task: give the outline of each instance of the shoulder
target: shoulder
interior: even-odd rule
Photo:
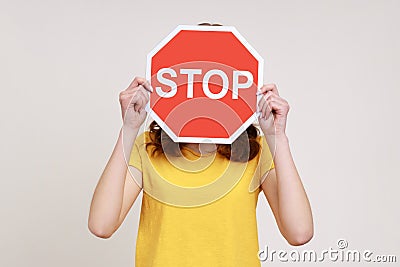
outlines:
[[[256,139],[260,145],[260,149],[269,149],[269,148],[268,144],[264,135],[258,135]]]
[[[264,150],[264,154],[266,149],[269,150],[269,148],[264,135],[258,135],[256,138],[257,143],[258,141],[259,147],[259,151],[258,153],[260,157]]]
[[[149,131],[145,131],[140,133],[139,133],[136,138],[135,143],[136,145],[141,146],[146,145],[146,143],[151,142],[150,133]]]
[[[261,135],[257,137],[257,141],[258,140],[260,146],[257,159],[258,159],[258,163],[261,168],[263,169],[267,168],[268,169],[274,168],[273,156],[270,148],[268,144],[264,135]],[[264,171],[266,170],[261,170]]]

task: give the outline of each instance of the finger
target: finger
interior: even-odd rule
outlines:
[[[124,90],[119,93],[119,97],[120,99],[125,97],[127,95],[127,91],[125,90]]]
[[[145,90],[151,93],[154,91],[149,82],[149,81],[146,80],[145,82],[141,84]]]
[[[123,94],[130,94],[134,93],[139,90],[141,89],[139,88],[143,86],[139,84],[138,86],[134,87],[128,87],[125,91],[124,89]]]
[[[134,95],[134,93],[121,93],[120,96],[120,100],[124,100],[132,98]]]
[[[286,100],[280,97],[268,92],[266,95],[267,96],[262,108],[262,118],[267,119],[269,118],[270,114],[274,111],[281,111],[282,114],[286,113],[289,108],[288,104]]]
[[[271,93],[267,92],[265,95],[264,93],[260,99],[259,103],[259,107],[261,110],[261,108],[264,103],[270,96]]]
[[[288,104],[288,103],[285,99],[281,97],[276,95],[276,94],[271,93],[271,96],[269,98],[280,103],[284,103]]]
[[[132,97],[133,96],[135,92],[138,88],[137,87],[135,88],[128,88],[125,90],[120,92],[120,98]]]
[[[141,77],[135,77],[128,87],[129,88],[134,88],[138,86],[140,84],[144,83],[146,81],[145,78]]]
[[[258,110],[260,119],[261,118],[263,117],[264,107],[265,107],[266,99],[264,95],[260,100],[258,104]]]
[[[265,95],[266,102],[268,100],[270,101],[268,102],[274,101],[279,103],[284,104],[286,103],[287,105],[287,101],[279,96],[278,96],[271,91],[268,91]]]
[[[140,85],[139,90],[145,97],[146,95],[146,99],[150,98],[149,97],[149,92],[144,86]]]
[[[257,96],[258,95],[265,93],[269,91],[271,91],[275,94],[279,96],[279,92],[278,92],[276,84],[267,84],[263,85],[257,92]]]
[[[145,114],[147,113],[145,109],[143,109],[143,108],[139,110],[140,115],[142,115],[143,111]]]
[[[150,84],[147,80],[141,77],[135,77],[135,79],[134,79],[126,90],[129,91],[131,91],[138,88],[140,85],[143,86],[144,89],[150,92],[153,92],[153,89]]]
[[[264,100],[265,98],[265,100],[262,107],[261,112],[261,117],[264,118],[265,118],[266,114],[268,110],[269,103],[269,99],[270,93],[268,93],[264,95],[263,98]]]
[[[141,96],[144,100],[144,102],[146,105],[149,100],[149,97],[147,92],[139,91],[138,94],[139,92]]]
[[[272,92],[267,92],[265,95],[264,93],[259,102],[259,111],[261,111],[261,109],[267,99],[271,97]]]
[[[273,94],[268,98],[271,99],[273,101],[278,103],[282,105],[286,105],[289,103],[286,100],[280,97]]]
[[[258,95],[262,95],[262,98],[266,99],[272,95],[273,94],[272,91],[268,91],[265,93],[261,93]]]
[[[262,108],[262,118],[266,119],[269,114],[270,113],[272,108],[271,109],[270,101],[272,100],[268,99],[267,99],[264,104]]]
[[[264,97],[261,97],[261,98],[258,103],[258,110],[256,111],[261,112],[262,108],[262,107],[265,102],[266,101]]]
[[[132,97],[128,106],[128,108],[133,108],[135,112],[136,110],[137,112],[137,107],[140,100],[140,95],[136,94],[135,93],[133,97]]]
[[[282,98],[278,97],[273,97],[272,99],[276,102],[280,104],[284,105],[288,104],[287,101]]]
[[[134,111],[136,112],[140,112],[139,111],[142,105],[143,100],[139,97],[138,97],[136,102],[134,103],[133,108],[134,106]]]
[[[282,114],[286,114],[288,110],[288,106],[285,102],[276,100],[272,100],[274,101],[271,101],[271,106],[275,113]]]
[[[146,104],[146,97],[141,93],[139,93],[138,100],[136,107],[136,110],[139,111],[143,109]]]

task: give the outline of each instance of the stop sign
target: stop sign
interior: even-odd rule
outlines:
[[[176,142],[230,144],[253,122],[258,118],[256,114],[258,101],[257,88],[262,85],[263,59],[238,32],[233,26],[203,26],[179,25],[148,54],[146,76],[154,90],[150,95],[150,100],[146,107],[147,111],[167,134]]]

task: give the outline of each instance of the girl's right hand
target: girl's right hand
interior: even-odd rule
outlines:
[[[129,127],[139,129],[143,123],[146,117],[147,113],[144,109],[149,100],[148,92],[154,92],[149,83],[146,79],[139,77],[135,77],[134,79],[126,90],[120,92],[119,97],[121,108],[124,127]]]

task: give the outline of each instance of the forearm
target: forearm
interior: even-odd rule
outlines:
[[[313,235],[313,222],[310,204],[305,191],[290,151],[289,140],[285,134],[274,136],[267,136],[266,139],[274,156],[274,161],[277,184],[278,206],[279,219],[286,238],[289,239],[295,240],[293,243],[298,243],[296,240],[309,238]]]
[[[133,130],[128,130],[120,131],[117,141],[111,156],[102,174],[94,192],[89,215],[89,227],[92,232],[95,232],[101,235],[108,235],[114,232],[117,226],[122,206],[125,181],[128,166],[127,165],[133,145],[135,139],[139,131],[135,129]]]

